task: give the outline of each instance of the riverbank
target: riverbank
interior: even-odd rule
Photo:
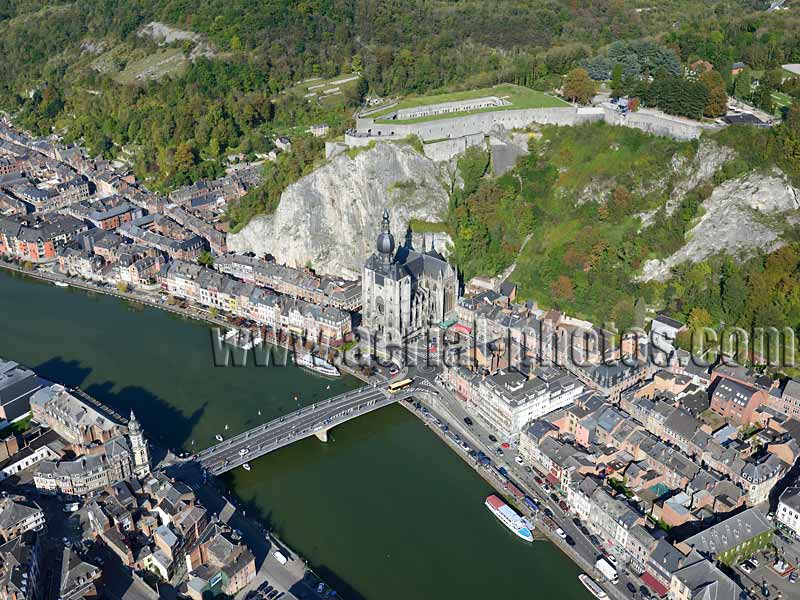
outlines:
[[[45,282],[54,283],[63,283],[75,288],[94,293],[98,293],[119,299],[137,303],[173,314],[225,329],[236,328],[228,319],[212,316],[209,311],[202,307],[191,305],[188,301],[186,308],[176,304],[171,304],[161,301],[158,295],[134,288],[129,291],[123,291],[108,284],[101,285],[96,283],[60,274],[53,271],[36,269],[32,270],[26,269],[14,263],[0,259],[0,268]],[[263,342],[269,345],[292,351],[297,351],[296,338],[279,339],[274,335]],[[343,363],[338,365],[339,370],[369,384],[369,377]],[[318,347],[325,356],[331,351],[338,352],[336,348],[322,344]]]
[[[538,541],[549,541],[563,553],[566,557],[579,566],[609,593],[609,596],[618,600],[629,600],[622,591],[608,584],[595,567],[593,562],[579,553],[546,524],[541,512],[535,514],[518,499],[509,493],[502,483],[492,474],[490,469],[484,468],[457,444],[445,431],[423,415],[412,403],[400,402],[402,406],[421,420],[425,426],[444,442],[445,446],[449,448],[502,497],[521,514],[525,515],[535,524],[534,543]],[[446,416],[438,408],[439,404],[434,395],[424,393],[428,398],[428,402],[423,402],[430,414],[448,426],[448,431],[455,431],[462,439],[468,440],[473,448],[478,449],[480,445],[473,432],[462,426],[457,416],[450,414]],[[536,499],[541,507],[548,501],[540,498],[541,494],[521,479],[514,482],[528,497]]]
[[[590,596],[577,580],[578,568],[550,544],[524,542],[497,524],[483,505],[492,487],[452,453],[408,411],[391,406],[333,428],[325,445],[312,437],[254,461],[250,472],[237,469],[219,478],[229,498],[237,498],[240,509],[305,558],[315,571],[347,600],[436,600],[453,597],[465,600],[526,595],[532,590],[564,600],[586,600]],[[114,299],[106,294],[73,293],[20,276],[0,275],[0,328],[13,341],[14,359],[37,370],[46,378],[81,388],[123,416],[133,409],[152,442],[164,448],[200,449],[212,444],[216,433],[242,431],[362,384],[349,376],[329,381],[290,365],[276,368],[220,367],[213,363],[206,323]]]

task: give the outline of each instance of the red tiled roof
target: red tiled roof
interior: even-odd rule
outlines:
[[[641,580],[654,592],[660,596],[665,596],[668,591],[668,587],[664,585],[652,576],[649,572],[645,572],[641,577]]]

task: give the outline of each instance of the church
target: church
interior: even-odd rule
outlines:
[[[440,323],[456,310],[459,284],[456,270],[433,248],[424,252],[414,250],[408,237],[405,244],[395,251],[395,240],[390,231],[389,211],[384,210],[382,228],[376,243],[376,252],[369,257],[364,266],[362,282],[363,290],[363,327],[386,342],[400,342],[430,325]]]

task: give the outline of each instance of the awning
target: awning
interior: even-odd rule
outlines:
[[[646,572],[641,576],[641,580],[655,593],[659,596],[665,596],[670,588],[662,584],[656,579],[648,572]]]
[[[472,329],[469,327],[460,323],[458,323],[452,328],[457,331],[468,335],[472,333]]]
[[[556,485],[560,483],[559,479],[554,475],[552,473],[548,473],[546,477],[547,481],[551,484]]]

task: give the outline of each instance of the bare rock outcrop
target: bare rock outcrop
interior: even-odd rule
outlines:
[[[743,259],[758,252],[771,252],[784,244],[781,235],[790,213],[800,208],[800,191],[792,187],[785,176],[777,170],[768,174],[752,173],[737,179],[728,181],[718,186],[703,204],[704,212],[695,226],[688,232],[686,244],[679,250],[663,260],[650,260],[645,263],[639,279],[645,281],[654,279],[661,281],[669,279],[672,267],[688,261],[699,262],[719,253],[726,253]]]
[[[671,215],[680,205],[687,193],[699,185],[711,180],[715,173],[722,165],[736,156],[735,151],[728,147],[722,146],[710,139],[703,137],[700,142],[694,157],[690,159],[684,156],[674,156],[671,162],[671,169],[672,179],[675,183],[665,206],[666,215]],[[652,224],[657,210],[654,210],[639,214],[643,228]]]
[[[447,210],[449,189],[452,179],[448,163],[437,163],[420,154],[409,145],[380,142],[370,149],[362,151],[352,158],[346,154],[341,154],[284,190],[275,213],[257,217],[238,233],[228,235],[228,248],[236,252],[270,253],[281,263],[297,267],[311,265],[318,273],[351,277],[359,276],[365,259],[371,253],[380,228],[383,209],[388,208],[391,214],[392,231],[398,245],[404,241],[409,221],[413,219],[432,222],[440,221]],[[439,236],[436,248],[443,252],[442,240]]]

